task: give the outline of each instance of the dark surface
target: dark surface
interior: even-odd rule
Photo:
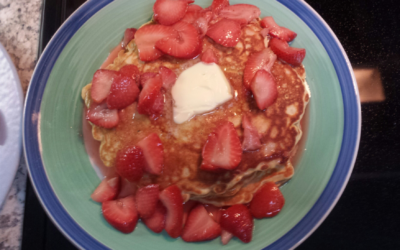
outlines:
[[[333,210],[321,225],[298,249],[400,249],[400,211],[398,207],[400,203],[400,72],[400,48],[399,44],[400,8],[398,1],[392,0],[379,1],[373,0],[306,0],[310,5],[323,17],[338,37],[347,53],[354,68],[376,68],[380,71],[386,100],[382,102],[362,104],[362,132],[359,153],[352,176],[342,196]],[[44,212],[35,194],[28,180],[22,249],[75,249],[71,243],[59,232]],[[44,4],[40,50],[41,51],[62,22],[79,6],[85,1],[81,0],[46,0]]]

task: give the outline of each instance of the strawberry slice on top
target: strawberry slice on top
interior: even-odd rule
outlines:
[[[119,122],[119,118],[118,111],[115,109],[108,109],[107,104],[105,103],[101,104],[91,103],[90,107],[87,111],[86,115],[86,119],[97,126],[109,129],[117,126]]]
[[[161,76],[157,75],[156,76],[145,81],[142,90],[139,95],[138,106],[138,112],[141,114],[151,114],[153,105],[159,94],[162,86],[163,84]]]
[[[234,20],[228,19],[221,19],[221,20],[214,24],[209,27],[206,34],[217,43],[222,45],[226,47],[234,47],[238,43],[241,33],[241,28],[240,23]]]
[[[212,63],[218,63],[218,59],[215,54],[213,50],[211,48],[207,48],[209,49],[206,49],[204,53],[203,53],[201,57],[201,61],[207,63],[211,64]]]
[[[183,211],[183,201],[180,189],[176,185],[172,185],[164,189],[160,194],[160,199],[164,206],[166,207],[167,211],[165,226],[165,229],[172,238],[176,238],[180,236],[182,231]]]
[[[101,69],[96,71],[94,75],[92,80],[91,93],[91,97],[94,102],[98,103],[102,103],[107,97],[108,96],[113,82],[116,77],[120,76],[120,73],[116,71],[103,69]]]
[[[230,5],[229,0],[213,0],[212,4],[211,5],[211,10],[212,10],[214,14],[219,14],[220,11],[227,6],[229,6]]]
[[[159,200],[159,185],[157,184],[151,184],[141,188],[137,190],[136,196],[137,210],[141,218],[147,218],[151,216],[155,211],[156,209],[157,203]]]
[[[115,166],[117,173],[122,177],[132,182],[139,181],[143,175],[144,169],[144,159],[143,152],[141,148],[137,146],[127,146],[117,152]]]
[[[264,70],[259,70],[254,77],[250,87],[257,104],[257,105],[260,110],[264,110],[275,102],[278,96],[278,92],[277,87],[274,76],[270,73]]]
[[[166,209],[160,201],[159,201],[156,206],[155,211],[150,217],[146,218],[142,218],[143,223],[151,230],[156,233],[160,233],[165,227],[166,213]]]
[[[160,175],[162,171],[164,162],[164,155],[163,146],[161,141],[159,137],[156,133],[152,133],[138,142],[137,145],[143,150],[143,154],[145,159],[145,171],[151,174]]]
[[[295,66],[299,66],[302,62],[304,59],[306,54],[306,50],[302,48],[298,48],[290,47],[288,43],[285,41],[281,40],[277,38],[272,38],[269,43],[269,46],[272,51],[281,59],[286,62]]]
[[[92,194],[91,197],[94,201],[101,203],[105,201],[111,200],[115,198],[118,195],[121,185],[120,177],[116,176],[117,177],[107,177],[102,180],[99,185]]]
[[[245,151],[251,151],[255,150],[260,149],[262,145],[261,144],[260,136],[256,128],[252,125],[250,116],[245,114],[242,119],[242,126],[244,130],[244,138],[242,144],[242,149]]]
[[[213,132],[209,134],[208,138],[203,148],[202,155],[203,161],[200,169],[213,171],[217,168],[228,170],[235,169],[239,164],[241,160],[242,156],[242,149],[239,137],[235,129],[233,124],[230,122],[224,122],[218,126]]]
[[[224,211],[221,217],[220,224],[223,229],[231,233],[245,243],[249,243],[251,241],[252,237],[253,226],[254,226],[253,218],[249,210],[245,205],[241,204],[237,204],[230,207]]]
[[[170,69],[164,66],[161,66],[159,70],[159,73],[161,76],[163,84],[163,88],[167,90],[168,89],[172,88],[172,87],[175,83],[177,78],[176,74]]]
[[[276,37],[287,42],[289,42],[293,40],[297,35],[296,33],[289,29],[284,27],[279,26],[274,20],[272,16],[268,16],[263,18],[260,23],[262,28],[266,28],[270,31],[268,32],[272,37]]]
[[[116,200],[106,201],[102,203],[102,213],[107,222],[115,228],[120,231],[124,233],[129,233],[134,230],[138,220],[138,215],[136,209],[134,196],[130,196]]]
[[[281,210],[285,203],[285,200],[278,186],[273,182],[267,182],[257,191],[250,203],[250,212],[254,217],[259,219],[269,217],[273,217],[277,215]]]
[[[158,74],[154,72],[144,72],[146,73],[142,73],[140,76],[140,85],[143,89],[143,87],[148,80],[155,77]]]
[[[155,20],[159,23],[163,25],[168,25],[166,26],[172,25],[179,21],[184,17],[186,12],[188,8],[189,3],[195,1],[179,0],[156,0],[156,1],[153,7],[154,17]]]
[[[130,76],[119,76],[115,77],[111,86],[110,92],[107,98],[107,105],[109,109],[122,109],[135,102],[140,92],[138,86],[137,88],[136,81]]]
[[[125,48],[130,41],[134,39],[135,35],[135,34],[137,30],[136,28],[127,28],[124,33],[124,38],[121,44],[121,47],[124,48]]]
[[[261,69],[266,70],[264,71],[270,72],[273,65],[276,60],[277,56],[268,48],[265,48],[264,50],[257,52],[254,53],[249,56],[248,60],[245,65],[243,82],[246,88],[250,88],[250,85],[257,71]]]
[[[232,5],[225,7],[220,11],[219,16],[223,18],[242,21],[242,20],[246,20],[246,24],[255,19],[259,17],[261,13],[260,9],[256,6],[248,4],[234,4],[236,5]]]

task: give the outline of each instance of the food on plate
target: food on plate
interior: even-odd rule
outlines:
[[[305,57],[305,50],[288,45],[297,35],[294,31],[278,25],[272,17],[260,18],[260,11],[258,7],[248,4],[231,5],[227,0],[214,0],[209,7],[203,8],[187,0],[157,0],[153,7],[154,15],[152,21],[137,29],[129,28],[125,32],[123,41],[110,55],[100,69],[95,72],[91,83],[82,88],[82,95],[86,108],[86,118],[91,124],[93,138],[101,142],[99,152],[102,163],[111,170],[92,195],[93,200],[102,203],[103,215],[112,226],[124,233],[132,232],[139,218],[151,230],[158,233],[164,230],[173,238],[181,237],[184,241],[191,242],[211,240],[220,236],[224,246],[235,236],[245,243],[251,242],[253,229],[253,218],[261,219],[278,215],[286,201],[278,188],[294,175],[293,159],[302,135],[301,121],[310,98],[302,62]]]

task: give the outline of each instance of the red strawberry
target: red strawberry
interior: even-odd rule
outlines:
[[[100,203],[114,199],[117,195],[120,189],[121,183],[120,184],[120,179],[117,175],[117,177],[107,178],[107,177],[102,180],[99,185],[92,194],[91,196],[92,200],[93,200]]]
[[[256,128],[252,125],[251,120],[249,116],[245,114],[242,119],[242,126],[244,130],[244,138],[242,144],[242,149],[245,151],[249,151],[256,150],[260,148],[261,148],[261,143],[260,136]]]
[[[249,243],[252,239],[253,223],[253,219],[251,214],[249,210],[245,205],[241,204],[237,204],[230,207],[223,212],[220,223],[222,228],[227,231],[231,233],[245,243]]]
[[[144,26],[137,30],[135,37],[135,41],[138,48],[140,60],[145,61],[152,61],[157,59],[163,55],[161,51],[155,47],[156,42],[164,38],[168,37],[172,37],[176,38],[178,37],[178,33],[173,27],[161,25],[148,25]]]
[[[196,201],[190,200],[186,202],[183,205],[183,225],[185,224],[188,216],[193,207],[197,205],[198,204],[200,204]]]
[[[136,65],[131,64],[127,64],[120,68],[119,72],[123,75],[130,77],[132,77],[134,79],[140,78],[140,72]]]
[[[99,103],[103,102],[107,97],[109,94],[114,78],[120,75],[117,71],[101,69],[96,71],[93,77],[91,89],[91,97],[94,102]]]
[[[281,59],[286,62],[295,66],[296,66],[300,65],[305,57],[306,53],[306,50],[302,48],[298,48],[290,47],[288,43],[284,41],[277,38],[272,38],[269,43],[269,46],[274,53]]]
[[[221,231],[221,241],[223,245],[224,245],[228,244],[231,239],[232,239],[233,236],[234,235],[229,232],[223,229]]]
[[[155,77],[148,79],[145,83],[141,92],[140,93],[138,103],[138,112],[141,114],[151,114],[151,112],[153,105],[159,94],[163,83],[161,77],[157,74]]]
[[[136,84],[135,80],[132,79],[132,77],[124,76],[119,76],[114,78],[114,80],[111,86],[110,93],[107,98],[107,105],[109,109],[122,109],[135,102],[138,96],[140,91]]]
[[[178,238],[181,234],[182,229],[183,211],[183,201],[180,189],[176,185],[172,185],[163,190],[160,194],[160,199],[167,210],[165,229],[169,235],[173,238]]]
[[[159,70],[159,73],[161,76],[163,84],[163,88],[166,89],[170,89],[174,85],[177,78],[176,74],[170,69],[166,67],[162,66],[161,66]]]
[[[120,198],[124,198],[128,196],[133,195],[136,193],[137,187],[136,183],[130,182],[126,179],[122,179],[121,182],[121,188],[119,193],[117,197],[118,199]]]
[[[254,77],[250,87],[257,104],[258,108],[261,110],[263,110],[273,104],[276,100],[278,96],[278,92],[276,83],[273,75],[270,73],[264,70],[259,70]]]
[[[157,184],[151,184],[141,188],[137,190],[136,196],[137,210],[141,218],[147,218],[151,216],[155,211],[157,203],[159,199],[159,185]]]
[[[218,63],[218,59],[215,54],[211,48],[209,48],[202,54],[201,58],[201,62],[202,61],[206,63]]]
[[[219,16],[223,18],[235,20],[239,20],[240,21],[244,19],[246,24],[260,16],[261,12],[259,8],[253,5],[247,4],[234,4],[236,5],[231,5],[224,8],[220,11]]]
[[[229,0],[213,0],[213,1],[211,5],[211,10],[214,12],[212,13],[218,14],[221,10],[227,6],[229,6]]]
[[[104,69],[114,62],[115,58],[117,58],[119,52],[123,49],[119,43],[110,53],[106,59],[102,64],[100,67],[100,69]]]
[[[261,36],[265,38],[269,33],[269,29],[265,28],[263,28],[260,32]]]
[[[227,47],[233,47],[238,43],[240,35],[241,35],[241,28],[240,23],[234,20],[226,19],[222,19],[216,23],[212,25],[211,25],[207,31],[207,35],[217,43]]]
[[[143,175],[145,163],[142,149],[137,146],[127,146],[117,152],[116,159],[115,167],[118,174],[122,177],[127,179],[127,180],[132,182],[139,181]]]
[[[200,37],[204,37],[207,31],[208,27],[208,22],[211,20],[212,16],[212,12],[210,11],[205,11],[201,9],[202,10],[188,10],[185,16],[181,21],[184,22],[191,24],[196,28]]]
[[[285,203],[285,200],[279,188],[275,183],[271,182],[267,182],[257,191],[252,200],[249,207],[252,215],[256,218],[260,219],[267,217],[273,217],[277,215],[281,210]]]
[[[86,115],[86,119],[92,123],[98,126],[106,128],[112,128],[118,125],[119,121],[118,111],[115,109],[108,109],[106,103],[100,104],[91,103],[90,108],[89,108]]]
[[[220,222],[220,218],[222,214],[222,209],[213,205],[209,204],[204,204],[204,206],[206,209],[209,215],[214,221],[218,223]]]
[[[107,222],[115,228],[120,231],[124,233],[129,233],[133,231],[137,223],[138,219],[138,215],[136,210],[134,196],[128,196],[128,197],[116,200],[109,201],[103,202],[102,207],[102,213]]]
[[[156,0],[156,1],[153,7],[154,17],[155,20],[159,23],[163,25],[172,25],[174,24],[183,18],[187,10],[188,6],[188,1],[182,0]]]
[[[149,217],[147,218],[142,218],[143,223],[150,229],[154,232],[156,233],[160,233],[165,227],[166,208],[164,207],[160,201],[159,201],[156,206],[155,212]]]
[[[198,33],[194,26],[185,22],[179,22],[171,26],[179,33],[179,37],[172,36],[164,38],[156,42],[156,48],[160,50],[164,53],[172,56],[177,58],[188,59],[192,58],[198,55],[193,55],[194,52],[198,50],[201,46]]]
[[[146,172],[153,174],[159,175],[161,174],[164,162],[164,155],[163,146],[161,141],[159,137],[156,133],[152,133],[138,142],[137,145],[143,150],[143,154],[145,159],[145,168]]]
[[[208,30],[208,17],[206,16],[204,17],[200,17],[193,22],[195,23],[192,24],[197,30],[200,37],[203,38],[206,34]],[[209,16],[211,16],[211,12],[208,12]]]
[[[154,118],[156,117],[162,113],[164,106],[164,97],[163,93],[159,92],[159,93],[156,98],[153,105],[148,113],[152,115],[150,116]]]
[[[146,72],[142,74],[141,73],[140,80],[140,84],[142,88],[143,88],[143,87],[147,81],[148,80],[156,76],[157,74],[158,73],[150,72]]]
[[[197,11],[201,11],[204,9],[200,6],[195,4],[191,4],[189,6],[188,4],[187,14],[188,12]]]
[[[273,65],[276,60],[276,55],[269,49],[267,48],[263,50],[252,54],[251,54],[247,62],[246,63],[244,71],[244,85],[246,88],[250,88],[250,85],[257,71],[261,70],[259,69],[263,69],[269,73]]]
[[[262,28],[266,28],[269,30],[269,34],[274,37],[276,37],[287,42],[289,42],[293,40],[297,35],[296,33],[284,27],[279,26],[274,20],[272,16],[268,16],[263,18],[260,23]]]
[[[219,224],[214,221],[208,214],[207,210],[205,209],[203,205],[200,204],[193,208],[189,215],[181,236],[184,241],[189,242],[194,242],[205,241],[214,239],[219,236],[221,232],[221,228]]]
[[[231,122],[225,122],[220,125],[209,135],[202,152],[203,162],[200,169],[207,170],[213,170],[215,169],[210,169],[209,165],[210,165],[216,168],[220,168],[228,170],[232,170],[238,166],[241,160],[242,154],[242,150],[240,140],[234,126]]]
[[[124,33],[124,38],[121,44],[122,48],[125,48],[130,41],[134,39],[136,31],[138,30],[134,28],[127,28]]]

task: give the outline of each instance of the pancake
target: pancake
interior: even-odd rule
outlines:
[[[250,202],[255,192],[266,182],[272,181],[278,184],[284,183],[293,176],[294,170],[291,161],[302,134],[300,122],[310,97],[308,87],[305,81],[305,71],[303,65],[295,67],[278,60],[274,63],[271,72],[275,78],[278,88],[278,97],[275,103],[263,111],[258,109],[251,92],[243,87],[243,70],[250,54],[263,50],[267,45],[269,40],[260,35],[261,28],[257,20],[243,27],[239,43],[232,49],[217,44],[209,38],[203,38],[203,52],[210,47],[219,59],[218,64],[229,81],[234,92],[235,97],[210,112],[196,116],[190,120],[181,124],[173,123],[173,101],[170,90],[164,92],[165,105],[162,114],[155,119],[138,113],[135,103],[119,111],[120,123],[113,129],[105,129],[92,124],[92,132],[94,139],[101,141],[100,156],[106,166],[113,168],[117,151],[126,146],[135,144],[150,133],[157,133],[162,141],[164,150],[164,164],[163,173],[159,176],[145,174],[137,184],[141,187],[153,183],[159,183],[161,190],[175,183],[181,189],[186,201],[190,199],[221,206]],[[243,152],[242,161],[235,170],[219,173],[204,171],[200,169],[202,149],[209,135],[219,123],[228,120],[233,123],[241,140],[244,136],[241,124],[243,114],[250,115],[254,125],[262,136],[262,148],[256,151]],[[200,58],[181,60],[166,56],[151,62],[139,61],[138,52],[133,39],[107,69],[118,70],[126,64],[135,64],[141,72],[157,72],[160,66],[168,67],[179,76],[182,71],[199,62]],[[88,108],[90,105],[90,83],[82,89],[82,96]]]

